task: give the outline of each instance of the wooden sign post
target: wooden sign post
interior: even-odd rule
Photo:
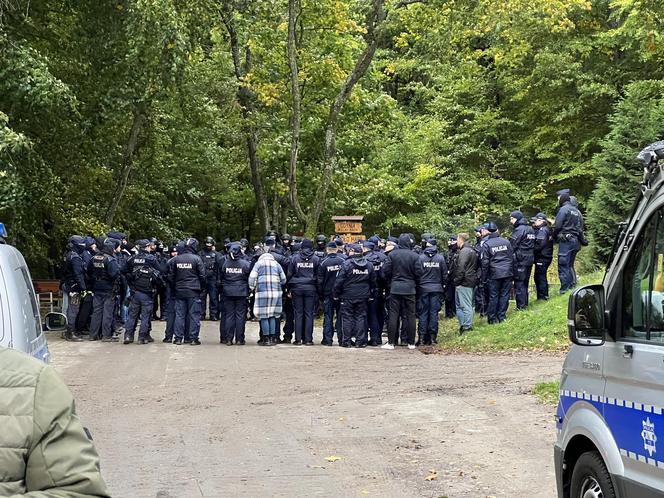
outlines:
[[[354,243],[366,239],[365,235],[362,234],[362,222],[364,218],[363,216],[334,216],[332,218],[335,224],[335,233],[341,236],[342,240],[346,244]]]

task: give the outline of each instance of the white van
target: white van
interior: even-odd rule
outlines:
[[[50,356],[46,339],[42,331],[42,325],[38,303],[32,283],[29,270],[21,253],[15,247],[2,243],[6,235],[4,226],[0,223],[0,346],[16,349],[24,352],[45,362],[49,362]],[[49,330],[62,330],[66,325],[66,319],[63,315],[56,313],[49,313],[46,317],[46,325]]]
[[[557,417],[558,438],[555,447],[555,465],[559,498],[625,498],[664,497],[664,171],[658,162],[664,158],[664,140],[647,147],[638,156],[645,170],[641,191],[630,217],[621,227],[603,283],[578,288],[570,298],[568,314],[569,335],[573,345],[564,363]]]

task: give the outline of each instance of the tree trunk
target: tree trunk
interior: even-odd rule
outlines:
[[[306,221],[305,232],[307,236],[314,236],[317,229],[321,214],[325,205],[327,193],[337,166],[337,155],[336,140],[337,128],[340,114],[354,87],[367,71],[375,54],[379,41],[378,30],[386,16],[382,0],[372,0],[372,8],[367,25],[366,46],[356,62],[353,69],[346,79],[330,108],[325,128],[325,146],[323,174],[316,193],[315,202]]]
[[[134,114],[132,126],[126,143],[124,149],[121,167],[117,181],[116,187],[109,206],[106,213],[105,221],[109,228],[112,228],[113,222],[119,205],[128,183],[129,178],[133,165],[135,156],[138,151],[139,145],[139,136],[147,122],[146,110],[144,105],[139,105],[134,110]]]
[[[301,94],[299,80],[299,74],[297,58],[296,27],[296,13],[299,2],[296,0],[289,0],[288,19],[288,62],[290,71],[292,108],[291,115],[291,139],[290,164],[288,184],[289,188],[289,201],[298,219],[303,223],[307,223],[307,217],[300,205],[297,187],[297,166],[300,138],[301,116]]]
[[[237,98],[242,110],[243,125],[249,166],[259,220],[262,229],[266,232],[271,229],[271,223],[267,197],[262,179],[260,161],[258,155],[258,139],[256,129],[250,120],[254,109],[254,94],[243,82],[243,77],[251,70],[251,54],[249,47],[245,47],[245,62],[243,67],[240,55],[239,41],[234,19],[234,14],[231,2],[224,1],[222,20],[227,29],[230,40],[230,48],[234,66],[234,70],[238,85],[237,92]]]

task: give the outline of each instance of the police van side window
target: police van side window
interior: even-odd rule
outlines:
[[[664,338],[664,222],[662,222],[662,211],[658,211],[650,220],[633,245],[633,251],[624,269],[623,276],[623,328],[623,337],[646,341],[661,342]]]

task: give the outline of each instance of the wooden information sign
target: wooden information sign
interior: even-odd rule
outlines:
[[[363,216],[334,216],[332,218],[335,224],[335,233],[340,235],[344,243],[347,244],[354,243],[366,239],[365,235],[362,234],[362,222],[364,218]]]

